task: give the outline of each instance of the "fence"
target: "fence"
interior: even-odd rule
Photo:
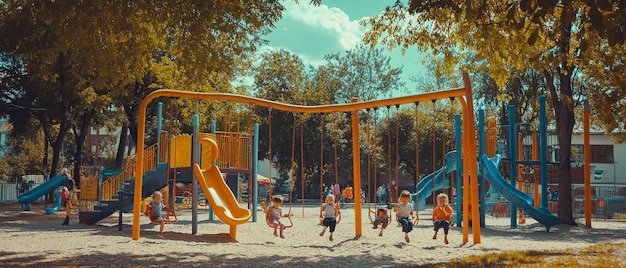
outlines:
[[[31,183],[27,183],[22,185],[15,183],[0,183],[0,202],[9,203],[17,202],[20,194],[27,192],[32,189],[42,184],[44,182],[34,181]],[[44,201],[44,195],[38,199],[35,201]]]
[[[590,209],[593,220],[600,220],[626,221],[626,187],[622,186],[601,186],[595,185],[591,187],[591,204]],[[575,219],[585,219],[585,206],[584,185],[576,184],[572,186],[572,197],[573,215]],[[500,198],[492,209],[487,212],[488,215],[499,217],[510,217],[510,204],[505,198]],[[553,213],[558,214],[558,185],[551,185],[548,197],[548,209]],[[534,189],[534,185],[530,184],[524,184],[523,191],[532,196]]]
[[[19,185],[15,183],[0,183],[0,201],[17,201],[18,197],[18,191]]]

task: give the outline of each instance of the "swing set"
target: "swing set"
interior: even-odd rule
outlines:
[[[142,192],[143,170],[147,106],[153,99],[160,97],[172,97],[196,99],[225,100],[257,105],[285,111],[303,113],[318,113],[347,112],[351,113],[353,165],[355,190],[354,210],[355,216],[355,236],[359,238],[362,234],[361,189],[361,182],[359,126],[359,111],[372,108],[423,102],[422,101],[441,99],[454,97],[461,104],[463,121],[462,119],[463,131],[462,146],[464,171],[463,178],[463,243],[468,242],[469,230],[469,190],[471,189],[471,196],[478,196],[478,187],[477,164],[475,160],[469,161],[476,158],[476,133],[474,119],[474,112],[470,79],[468,73],[463,73],[464,86],[457,88],[406,96],[360,102],[354,97],[350,103],[329,105],[307,106],[287,104],[248,96],[224,93],[213,93],[170,90],[164,89],[155,91],[146,96],[139,107],[137,147],[137,164],[135,168],[138,175],[135,181],[133,229],[132,234],[132,240],[139,240],[140,224],[139,217]],[[473,243],[480,243],[480,224],[476,222],[479,218],[478,210],[471,210],[473,221],[472,227]],[[472,207],[478,207],[478,198],[471,198]]]
[[[262,209],[266,216],[265,219],[266,223],[269,227],[273,229],[277,226],[270,219],[270,209],[274,204],[274,198],[272,194],[273,190],[273,186],[271,176],[271,169],[270,167],[269,194],[268,192],[269,198],[267,205],[264,201],[261,204]],[[293,184],[290,180],[289,201],[289,210],[286,217],[289,221],[289,224],[284,225],[283,228],[286,229],[293,227],[292,214],[292,200]],[[272,154],[272,108],[269,109],[268,130],[269,141],[268,144],[269,156],[270,160],[273,159]],[[291,161],[292,165],[291,170],[291,178],[293,178],[295,151],[296,122],[294,113],[292,140],[292,150]]]

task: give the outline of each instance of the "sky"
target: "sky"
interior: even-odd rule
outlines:
[[[282,2],[286,8],[281,20],[277,23],[273,33],[265,37],[269,41],[268,45],[261,48],[262,51],[276,49],[283,49],[297,55],[307,64],[318,66],[324,63],[323,56],[333,53],[339,53],[344,56],[346,51],[352,49],[360,43],[366,28],[359,25],[361,19],[381,13],[386,6],[394,4],[396,0],[323,0],[321,6],[310,5],[308,0],[300,0],[298,5],[293,1],[287,0]],[[390,52],[386,52],[391,58],[391,65],[395,68],[402,68],[402,81],[406,83],[408,88],[412,88],[409,78],[425,71],[421,63],[422,58],[415,47],[410,47],[403,56],[399,48],[394,49]]]

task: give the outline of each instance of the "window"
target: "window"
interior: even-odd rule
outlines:
[[[613,145],[590,145],[590,163],[614,163],[613,153],[614,153],[613,149]],[[572,145],[572,161],[580,162],[584,161],[584,154],[583,145]]]
[[[602,175],[604,170],[600,170],[596,169],[593,172],[593,181],[597,182],[602,181],[603,176]]]

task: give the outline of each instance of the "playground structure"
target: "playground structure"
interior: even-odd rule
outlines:
[[[146,120],[146,110],[149,103],[157,97],[174,97],[196,99],[227,100],[257,105],[290,112],[309,113],[350,112],[352,116],[353,158],[354,170],[355,200],[355,237],[362,236],[361,194],[359,130],[359,111],[372,108],[421,102],[447,98],[455,99],[461,104],[463,120],[462,148],[464,162],[463,185],[464,198],[468,198],[470,188],[473,196],[478,196],[477,165],[476,161],[468,161],[475,158],[476,154],[474,115],[471,87],[468,74],[463,74],[464,87],[409,96],[360,102],[354,98],[351,103],[343,104],[315,106],[303,106],[287,104],[240,95],[219,93],[205,93],[168,90],[158,90],[153,92],[143,100],[139,110],[139,116],[137,164],[135,170],[136,177],[134,191],[134,211],[132,240],[139,240],[139,218],[143,179],[144,165],[144,149]],[[464,212],[463,239],[464,243],[468,242],[469,229],[467,223],[469,219]],[[480,243],[480,227],[475,224],[472,231],[474,243]],[[258,192],[258,185],[256,179],[256,171],[253,166],[253,191]],[[470,204],[468,199],[464,199],[463,206],[463,211],[467,212]],[[472,199],[472,206],[478,207],[477,199]],[[478,211],[473,210],[473,217],[478,219]],[[258,159],[258,153],[254,152],[253,159]],[[253,207],[257,207],[257,202],[255,198]]]
[[[540,153],[544,154],[542,160],[518,160],[517,156],[521,157],[521,136],[514,127],[509,128],[510,132],[508,141],[511,166],[510,183],[504,178],[500,172],[501,155],[497,154],[496,137],[497,132],[495,119],[491,119],[485,122],[484,111],[478,110],[479,143],[478,162],[481,167],[478,172],[478,195],[479,226],[484,227],[486,211],[492,209],[500,197],[505,198],[511,205],[511,226],[515,227],[517,223],[516,219],[520,215],[520,224],[524,223],[524,211],[548,229],[552,226],[559,224],[559,219],[547,209],[547,191],[542,191],[543,198],[539,199],[539,179],[535,180],[535,193],[532,198],[522,191],[522,183],[516,184],[525,165],[537,165],[536,170],[541,170],[543,174],[547,169],[547,162],[545,158],[545,142],[535,142],[533,148],[533,157],[539,158]],[[468,224],[461,220],[466,212],[457,201],[461,199],[465,202],[460,175],[466,162],[461,160],[461,154],[457,153],[463,149],[457,144],[455,150],[446,154],[443,167],[421,179],[417,185],[414,200],[418,208],[424,208],[426,199],[437,191],[450,187],[452,178],[447,178],[446,174],[456,171],[456,191],[461,195],[453,201],[456,215],[453,219],[457,225]],[[534,135],[534,139],[545,140],[546,135],[545,126],[545,108],[543,108],[538,135]],[[460,140],[462,132],[458,115],[455,119],[455,139]],[[510,122],[514,122],[515,114],[514,107],[510,107],[509,112]],[[541,176],[542,189],[547,189],[547,176]],[[545,107],[545,96],[539,98],[540,106]],[[472,224],[476,218],[472,215]],[[490,186],[487,193],[486,186]]]
[[[441,177],[456,170],[457,178],[456,188],[462,201],[454,205],[458,214],[455,222],[464,229],[464,243],[466,243],[468,228],[473,227],[474,243],[480,243],[480,226],[484,226],[484,213],[488,208],[484,200],[484,178],[491,183],[493,189],[507,198],[511,204],[511,223],[514,227],[516,223],[517,207],[524,209],[531,216],[548,227],[558,224],[558,218],[547,210],[547,205],[538,203],[536,186],[534,198],[530,198],[516,187],[513,179],[510,185],[503,177],[498,169],[500,159],[496,154],[494,123],[490,120],[485,127],[483,113],[479,110],[480,150],[477,154],[473,130],[473,117],[470,121],[469,100],[464,99],[467,94],[472,94],[468,79],[464,73],[465,87],[411,96],[381,100],[362,102],[355,100],[348,104],[319,106],[297,106],[232,94],[204,93],[163,90],[156,91],[147,97],[144,102],[162,96],[239,101],[292,112],[311,113],[338,112],[352,112],[353,139],[355,178],[354,177],[356,226],[355,233],[357,237],[361,235],[360,216],[361,199],[358,127],[358,112],[365,109],[417,102],[439,98],[455,98],[461,102],[464,114],[455,116],[455,132],[456,150],[446,154],[444,166],[419,181],[416,199],[420,207],[424,207],[420,188],[427,192],[431,189],[449,187],[449,183]],[[206,197],[211,203],[211,207],[222,221],[230,226],[230,236],[235,238],[237,225],[245,223],[251,218],[256,222],[256,210],[251,211],[239,206],[230,187],[224,183],[220,169],[222,165],[233,167],[238,165],[234,170],[250,170],[255,197],[259,194],[254,159],[259,159],[254,145],[242,145],[250,149],[241,155],[241,144],[233,145],[232,141],[233,133],[223,134],[197,133],[197,118],[194,118],[194,135],[181,135],[169,138],[163,131],[156,144],[143,149],[143,145],[139,144],[137,157],[131,160],[130,168],[122,172],[118,179],[112,178],[101,186],[102,201],[121,199],[109,207],[115,210],[130,205],[133,200],[133,213],[141,213],[141,199],[152,193],[145,182],[165,178],[165,182],[154,183],[157,190],[167,185],[169,177],[162,174],[171,169],[189,167],[189,171],[194,173]],[[539,155],[545,157],[545,142],[540,132],[539,146],[532,149],[540,151]],[[138,222],[136,215],[133,221],[133,240],[139,239]],[[511,164],[512,178],[518,178],[520,161],[515,164]],[[258,127],[255,125],[255,135],[251,135],[245,143],[252,143],[250,139],[258,137]],[[136,178],[134,185],[127,183],[128,178],[135,178],[134,174],[142,174]],[[542,192],[541,202],[547,202],[547,190]],[[139,113],[145,117],[145,107],[147,103],[142,103],[143,110]],[[479,198],[469,199],[469,190]],[[134,197],[123,202],[123,194]],[[539,101],[545,110],[545,97]],[[518,148],[513,141],[509,141],[511,148]],[[253,209],[257,207],[258,197],[254,199]],[[197,156],[189,154],[190,151],[201,153]],[[142,131],[138,140],[144,143]],[[545,129],[545,120],[540,125],[540,129]],[[32,194],[46,189],[33,189]],[[468,224],[471,219],[480,224]],[[478,164],[484,168],[479,174]],[[240,152],[239,157],[229,153]],[[470,210],[470,207],[479,207],[479,210]],[[536,160],[530,164],[543,164]],[[541,119],[546,120],[544,110]],[[139,125],[145,129],[145,121]],[[168,169],[162,169],[164,164],[168,165]],[[23,195],[25,201],[30,195]],[[516,132],[510,137],[517,137]]]

